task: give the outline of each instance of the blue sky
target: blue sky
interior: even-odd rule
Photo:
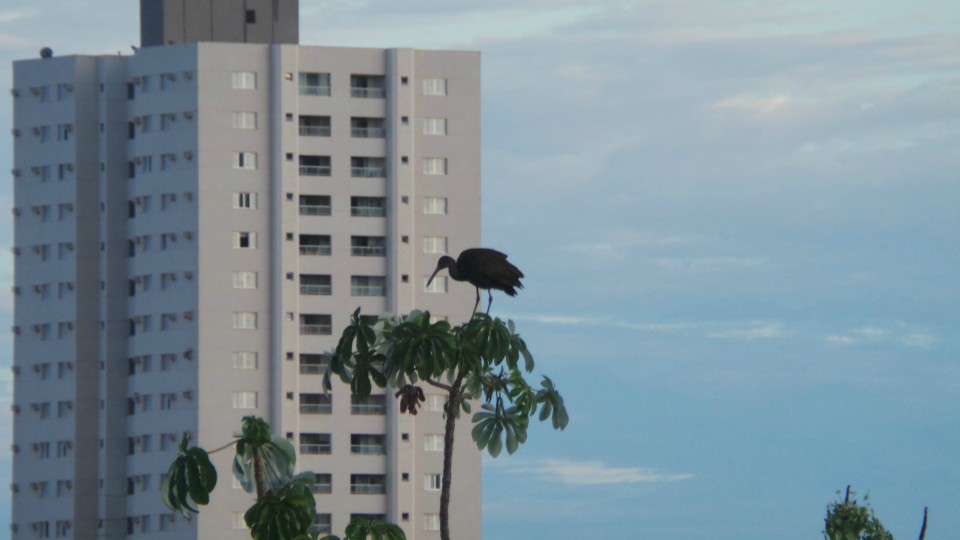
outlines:
[[[878,515],[898,539],[916,536],[924,506],[930,506],[929,538],[947,538],[960,528],[960,229],[960,11],[955,1],[563,0],[462,1],[302,0],[301,41],[307,44],[468,49],[483,52],[484,244],[505,251],[527,276],[525,289],[515,300],[499,296],[494,313],[515,319],[539,363],[565,394],[572,422],[563,434],[537,425],[518,454],[486,462],[484,486],[485,539],[601,537],[736,540],[747,538],[810,539],[821,534],[825,505],[848,484],[870,495]],[[47,44],[58,54],[128,52],[138,40],[136,1],[50,0],[0,4],[0,86],[10,88],[10,60],[33,56]],[[0,328],[10,327],[12,264],[8,249],[0,252]],[[10,370],[0,371],[0,429],[9,430]],[[10,130],[0,130],[0,170],[10,169]],[[9,446],[0,446],[0,486],[9,484]],[[10,365],[10,334],[1,333],[0,364]],[[11,207],[10,181],[0,185],[0,207]],[[10,107],[3,107],[0,124],[10,125]],[[8,513],[0,508],[0,530],[7,530]],[[10,245],[9,218],[0,243]],[[10,491],[3,489],[0,504],[7,509]]]

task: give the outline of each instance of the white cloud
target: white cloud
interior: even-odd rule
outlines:
[[[546,481],[570,485],[602,485],[670,482],[691,479],[695,476],[689,473],[673,474],[664,473],[654,468],[636,467],[613,467],[599,461],[576,461],[552,459],[546,459],[541,464],[528,467],[512,468],[510,472],[533,474]]]
[[[927,348],[937,341],[935,337],[926,332],[913,332],[904,337],[901,342],[904,346],[912,348]]]
[[[25,46],[28,42],[19,37],[4,33],[0,33],[0,49],[16,49]]]
[[[5,12],[0,14],[0,24],[3,24],[21,21],[26,18],[25,14],[21,12]]]
[[[722,99],[714,103],[713,108],[721,110],[734,110],[767,115],[785,108],[793,102],[791,98],[785,95],[766,96],[764,97],[745,94],[741,94]]]
[[[714,272],[729,269],[743,269],[759,267],[766,262],[765,258],[757,257],[715,256],[709,256],[707,257],[673,258],[660,258],[656,259],[656,263],[660,266],[672,270],[679,270],[699,272]]]
[[[831,345],[838,346],[852,346],[857,344],[857,340],[855,338],[848,336],[835,335],[831,335],[826,337],[826,342]]]
[[[783,327],[780,323],[763,323],[748,328],[721,330],[708,332],[707,336],[712,338],[742,340],[749,341],[765,339],[771,339],[782,338],[791,335]]]
[[[685,237],[674,234],[666,234],[640,230],[615,230],[606,232],[603,236],[604,240],[588,243],[580,243],[564,246],[563,250],[579,253],[593,260],[602,260],[619,261],[624,259],[629,252],[639,249],[676,245],[689,241]]]
[[[888,331],[884,329],[872,327],[862,327],[854,331],[865,338],[872,339],[880,339],[886,337],[888,333]]]

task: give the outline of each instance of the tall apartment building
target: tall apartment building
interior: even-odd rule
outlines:
[[[410,539],[437,539],[443,424],[442,395],[431,395],[418,416],[400,415],[391,391],[381,392],[365,404],[354,401],[345,385],[325,396],[320,386],[328,355],[357,305],[368,315],[426,309],[455,323],[467,319],[475,296],[471,286],[424,285],[439,256],[479,244],[480,214],[479,53],[297,46],[296,0],[141,1],[143,44],[132,56],[47,56],[14,63],[15,301],[13,539],[58,538],[248,539],[241,516],[253,499],[230,480],[231,451],[212,455],[222,478],[210,505],[190,520],[170,513],[157,491],[183,431],[209,450],[230,441],[244,415],[262,415],[298,449],[298,469],[316,471],[317,527],[341,534],[353,515],[376,515],[402,526]],[[465,424],[457,435],[451,526],[457,539],[481,539],[480,458]]]

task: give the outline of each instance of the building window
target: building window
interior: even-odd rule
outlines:
[[[143,173],[152,172],[152,156],[143,156],[134,160],[139,161],[140,167],[140,172]]]
[[[30,528],[35,538],[49,538],[49,521],[39,521],[30,523]],[[37,489],[38,496],[42,497],[43,495],[42,489]],[[45,486],[45,482],[42,482],[37,484]]]
[[[443,451],[444,443],[443,439],[443,435],[439,434],[432,434],[424,436],[424,451]]]
[[[59,124],[57,131],[57,141],[68,141],[72,138],[73,128],[72,124]]]
[[[251,130],[257,128],[257,113],[253,112],[232,112],[232,126],[236,129],[246,129]]]
[[[302,255],[330,255],[332,251],[331,241],[331,237],[326,235],[299,234],[299,253]]]
[[[316,494],[327,494],[332,493],[332,474],[315,473],[315,483],[310,486],[310,491]]]
[[[386,246],[385,237],[379,236],[351,236],[351,255],[356,256],[386,256]]]
[[[433,254],[447,254],[447,237],[441,236],[425,236],[423,239],[423,252]]]
[[[258,361],[258,353],[253,351],[238,351],[233,353],[232,367],[235,369],[257,369]]]
[[[256,289],[258,286],[258,276],[257,272],[251,271],[233,271],[233,287],[237,289]]]
[[[256,249],[256,244],[257,236],[255,232],[234,232],[234,248],[243,249]]]
[[[252,170],[257,168],[257,154],[253,152],[233,152],[233,167],[236,169],[243,169]]]
[[[385,475],[379,474],[351,474],[351,494],[385,494]]]
[[[318,136],[327,137],[331,135],[331,123],[330,116],[299,115],[299,135],[304,136]]]
[[[248,24],[255,24],[256,22],[256,11],[251,9],[247,9],[245,13],[245,22]]]
[[[254,72],[232,72],[232,87],[235,89],[256,89],[257,85],[257,74]]]
[[[329,355],[323,354],[304,354],[299,354],[299,372],[302,374],[320,374],[325,373],[330,362],[330,358]]]
[[[300,335],[332,335],[332,316],[323,314],[300,314]]]
[[[386,95],[385,77],[381,75],[351,75],[351,96],[359,98],[384,98]]]
[[[440,491],[442,484],[442,474],[424,474],[424,489],[427,491]]]
[[[381,297],[386,296],[386,280],[384,276],[351,276],[351,296],[372,296]]]
[[[305,274],[300,274],[299,278],[300,294],[304,295],[329,296],[332,292],[331,275]]]
[[[332,532],[332,515],[328,513],[317,513],[310,528],[310,533],[328,534]]]
[[[302,414],[332,414],[332,403],[330,394],[314,393],[301,393],[299,396],[299,412]]]
[[[327,195],[299,195],[299,215],[326,216],[331,215],[331,198]]]
[[[171,129],[173,125],[176,120],[176,113],[164,113],[160,115],[160,131],[167,131]]]
[[[257,328],[257,312],[233,312],[233,329],[242,329],[249,330]]]
[[[447,118],[423,118],[423,135],[447,135]]]
[[[386,162],[385,158],[367,157],[351,157],[351,177],[363,177],[382,178],[386,177]]]
[[[422,80],[423,95],[438,96],[447,96],[447,79],[441,78],[427,78]]]
[[[172,409],[176,400],[176,393],[170,392],[172,393],[160,393],[160,410],[167,410]]]
[[[255,409],[257,406],[257,393],[249,391],[235,391],[232,393],[233,409]]]
[[[375,434],[351,434],[351,453],[361,455],[386,455],[386,439],[385,435]]]
[[[446,396],[439,394],[428,394],[426,402],[427,410],[430,411],[439,412],[443,411],[447,400]]]
[[[447,175],[447,158],[423,158],[423,174],[428,175]]]
[[[426,276],[423,278],[424,286],[424,292],[431,293],[447,293],[447,276],[436,276],[432,281],[428,287],[427,282],[430,276]]]
[[[439,514],[433,513],[425,513],[424,516],[424,531],[440,531],[440,523]]]
[[[369,197],[355,196],[351,198],[351,216],[358,217],[384,217],[386,213],[384,197]]]
[[[351,137],[358,138],[384,138],[386,134],[383,118],[351,117]]]
[[[356,415],[382,415],[386,413],[386,395],[378,394],[380,395],[370,395],[366,400],[362,400],[356,395],[351,395],[351,414]]]
[[[233,194],[233,207],[236,209],[253,209],[257,208],[257,194],[249,192],[238,192]]]
[[[161,315],[161,323],[160,330],[164,331],[173,330],[174,326],[177,316],[175,313],[165,313]]]
[[[299,95],[324,96],[331,96],[330,73],[321,73],[301,72],[299,75]]]
[[[299,437],[299,449],[301,454],[310,455],[317,455],[330,454],[332,449],[331,440],[331,435],[324,433],[301,433]]]
[[[331,176],[332,172],[331,161],[330,156],[304,155],[299,156],[299,174],[303,176]]]

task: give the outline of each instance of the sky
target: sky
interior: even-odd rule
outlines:
[[[571,419],[565,432],[533,424],[526,444],[514,455],[484,460],[484,539],[613,537],[729,540],[749,538],[807,539],[821,537],[826,505],[847,485],[870,498],[877,515],[898,539],[917,536],[925,505],[931,508],[927,539],[951,538],[960,527],[960,154],[960,6],[953,0],[657,0],[410,0],[301,0],[301,40],[303,44],[477,50],[483,55],[483,244],[504,251],[527,276],[518,298],[495,297],[492,314],[514,320],[537,360],[536,376],[548,374],[564,395]],[[138,3],[127,0],[0,1],[0,87],[11,87],[10,62],[50,45],[56,53],[127,54],[138,39]],[[12,326],[12,255],[0,250],[0,329]],[[10,436],[11,375],[6,368],[0,374],[0,441]],[[0,170],[11,169],[11,132],[0,129]],[[9,489],[0,490],[0,531],[9,530]],[[9,445],[0,445],[0,486],[9,484]],[[0,366],[11,366],[10,332],[0,333]],[[10,180],[0,183],[0,207],[12,207]],[[11,245],[11,216],[0,228],[0,245]],[[0,125],[10,126],[11,106],[0,108]]]

